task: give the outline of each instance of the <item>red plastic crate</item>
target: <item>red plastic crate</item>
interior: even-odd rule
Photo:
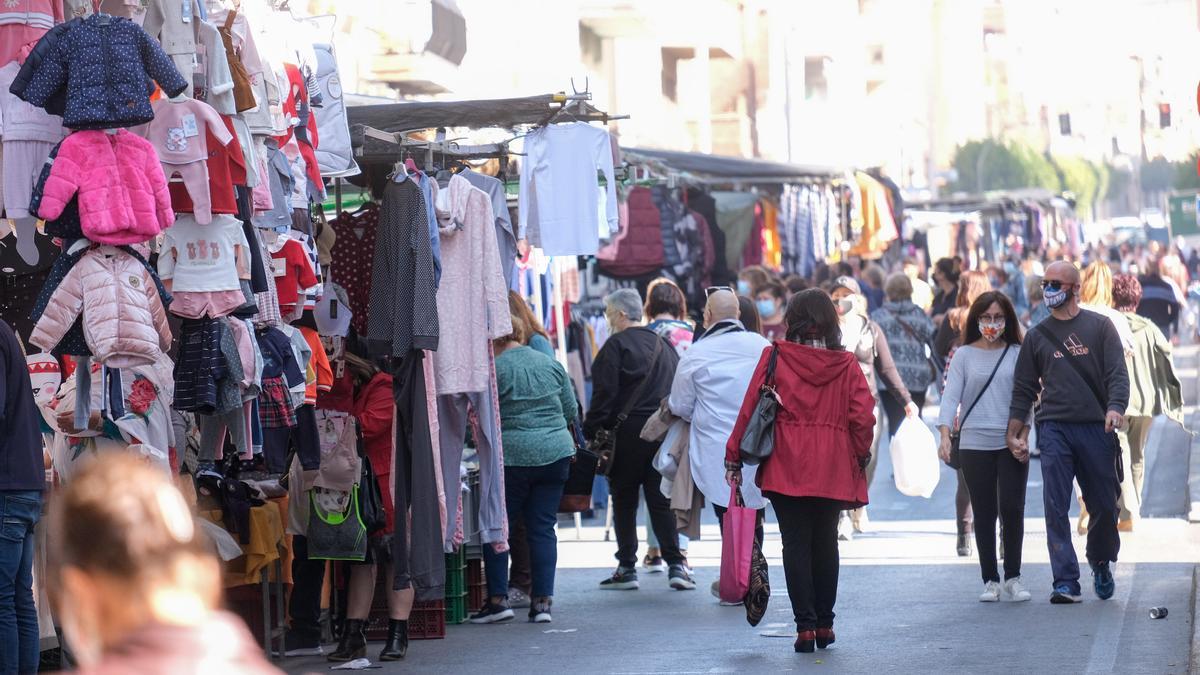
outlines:
[[[444,639],[446,630],[444,601],[440,600],[432,602],[415,602],[408,621],[408,637],[413,640],[428,639]],[[387,639],[389,616],[386,607],[372,607],[365,629],[366,636],[369,641],[382,641]]]

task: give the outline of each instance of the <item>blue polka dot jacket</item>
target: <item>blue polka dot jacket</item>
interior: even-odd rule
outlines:
[[[126,127],[147,123],[154,117],[147,92],[147,77],[155,80],[168,96],[175,96],[186,89],[187,83],[157,42],[132,20],[97,13],[80,21],[67,22],[66,29],[52,35],[53,44],[33,71],[24,89],[22,98],[33,105],[44,107],[61,91],[66,91],[64,125],[73,129],[98,129]]]

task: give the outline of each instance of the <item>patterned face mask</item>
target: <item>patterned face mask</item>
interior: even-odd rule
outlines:
[[[1004,319],[994,322],[979,321],[978,326],[981,334],[988,342],[993,342],[1000,338],[1004,330],[1006,323]]]
[[[1066,288],[1060,287],[1055,291],[1048,288],[1044,290],[1043,294],[1044,302],[1049,309],[1054,309],[1064,304],[1067,300],[1069,296],[1069,292]]]

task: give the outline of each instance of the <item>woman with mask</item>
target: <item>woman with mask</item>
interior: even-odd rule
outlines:
[[[946,317],[935,335],[933,349],[937,358],[948,364],[954,352],[961,344],[970,307],[978,297],[992,290],[987,275],[979,271],[967,271],[960,276],[957,294],[957,306],[947,312]],[[971,555],[972,508],[965,480],[961,469],[956,473],[957,483],[956,495],[957,553],[961,558]]]
[[[59,618],[82,675],[104,675],[140,672],[146,673],[252,675],[282,672],[269,665],[240,618],[220,610],[222,586],[220,565],[208,540],[170,476],[135,456],[112,452],[91,460],[51,502],[48,524],[52,583]]]
[[[1024,506],[1029,467],[1028,458],[1020,459],[1008,450],[1006,436],[1013,386],[1013,378],[1021,342],[1021,331],[1013,305],[1002,292],[992,291],[980,295],[969,309],[965,324],[964,344],[956,350],[951,362],[938,418],[941,440],[938,453],[943,461],[950,461],[952,432],[956,427],[960,433],[960,465],[969,489],[969,497],[974,513],[974,533],[984,585],[980,602],[1029,601],[1030,593],[1023,588],[1020,577],[1022,553]],[[1002,583],[997,566],[996,520],[1000,522],[1004,556],[1004,575]]]
[[[848,351],[854,354],[874,396],[878,396],[877,371],[882,378],[885,389],[900,403],[908,417],[916,417],[920,412],[896,367],[884,333],[878,325],[867,317],[865,297],[861,293],[858,282],[849,277],[844,276],[836,278],[830,293],[840,316],[839,322],[842,345]],[[849,540],[853,533],[861,533],[866,517],[865,509],[861,508],[844,515],[839,534],[844,540]],[[870,450],[870,461],[866,468],[866,478],[869,486],[875,469],[882,424],[876,426]]]
[[[737,294],[752,297],[756,294],[757,290],[772,280],[772,275],[763,267],[759,265],[755,265],[744,268],[739,272],[737,280]]]
[[[808,653],[835,643],[834,624],[839,568],[837,525],[839,511],[868,503],[865,473],[874,421],[872,395],[854,357],[842,347],[837,312],[826,293],[811,288],[796,295],[788,304],[786,341],[778,341],[763,351],[726,447],[726,481],[738,486],[743,478],[739,443],[754,413],[771,359],[775,354],[773,383],[781,404],[774,423],[774,451],[759,467],[755,480],[773,506],[779,522],[787,587],[798,634],[793,650]]]
[[[956,306],[961,270],[961,262],[956,258],[941,258],[935,264],[932,276],[935,286],[935,292],[930,312],[935,325],[940,325],[948,311]]]
[[[786,288],[780,283],[776,281],[770,281],[755,290],[754,294],[756,306],[761,319],[761,333],[770,341],[780,340],[784,338],[786,333],[786,324],[784,320],[784,310],[786,298]]]

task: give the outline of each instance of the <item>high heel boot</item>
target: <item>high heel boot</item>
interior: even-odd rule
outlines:
[[[365,657],[366,653],[365,623],[363,620],[351,619],[346,621],[337,649],[327,657],[330,662],[344,662]]]
[[[815,642],[817,647],[821,649],[826,649],[827,647],[835,642],[835,635],[832,628],[817,628],[815,634]]]
[[[390,620],[387,640],[384,647],[379,656],[379,661],[394,661],[403,659],[406,655],[408,644],[408,620]]]
[[[795,652],[802,653],[813,653],[815,649],[816,632],[812,630],[799,631],[794,647]]]

